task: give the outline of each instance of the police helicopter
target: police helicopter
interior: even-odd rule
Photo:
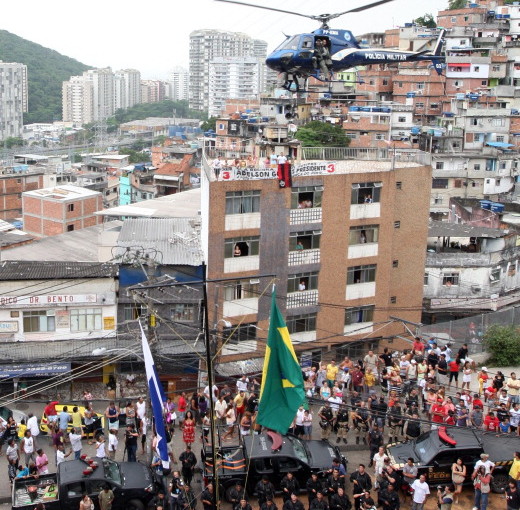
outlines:
[[[416,52],[393,50],[382,48],[362,48],[350,30],[333,29],[329,28],[329,21],[349,13],[360,12],[394,0],[380,0],[335,14],[306,15],[301,13],[234,0],[216,0],[223,2],[264,9],[308,18],[320,22],[322,26],[313,32],[289,36],[266,58],[266,64],[269,68],[281,73],[284,79],[283,88],[292,91],[300,91],[301,80],[305,81],[312,76],[323,82],[330,82],[333,78],[333,73],[345,70],[357,66],[362,66],[371,64],[430,61],[436,72],[440,75],[445,67],[445,57],[441,54],[443,43],[444,30],[440,31],[433,53],[427,50]]]

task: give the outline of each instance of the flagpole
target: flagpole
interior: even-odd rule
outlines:
[[[215,408],[213,388],[214,384],[213,363],[212,364],[213,353],[211,347],[211,339],[209,325],[208,298],[207,291],[207,267],[204,262],[202,265],[203,273],[203,286],[204,320],[204,332],[206,351],[206,361],[207,379],[210,397],[209,407],[210,411],[210,429],[211,443],[212,465],[212,471],[216,505],[217,509],[220,507],[219,494],[218,472],[217,465],[216,431],[215,424]],[[204,441],[204,435],[202,435],[203,448],[205,448]]]

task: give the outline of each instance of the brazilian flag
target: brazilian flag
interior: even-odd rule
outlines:
[[[270,322],[264,363],[261,389],[256,422],[263,426],[283,434],[286,433],[299,407],[305,400],[305,395],[303,377],[285,322],[276,303],[276,293],[273,292],[271,308]]]

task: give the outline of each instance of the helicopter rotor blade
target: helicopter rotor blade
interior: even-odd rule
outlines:
[[[313,16],[313,18],[321,21],[324,17],[328,20],[334,19],[344,15],[344,14],[361,12],[368,9],[390,2],[395,0],[379,0],[362,6],[338,13],[332,14],[328,14],[320,16]],[[225,0],[218,0],[221,1],[227,1]]]
[[[253,7],[261,9],[273,11],[288,14],[295,15],[312,19],[315,17],[292,11],[283,10],[276,8],[253,4],[236,0],[214,0],[216,1]],[[392,1],[390,0],[383,0],[386,1]]]

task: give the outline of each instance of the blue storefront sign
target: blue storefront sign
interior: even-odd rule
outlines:
[[[18,364],[0,365],[0,378],[19,377],[42,377],[57,374],[69,372],[71,371],[71,363],[30,363],[26,364]]]

